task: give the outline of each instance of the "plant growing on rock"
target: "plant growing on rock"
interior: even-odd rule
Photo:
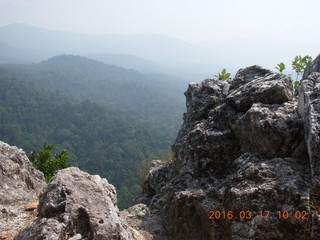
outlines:
[[[219,81],[220,80],[226,80],[230,79],[230,77],[231,73],[227,73],[226,69],[224,69],[226,68],[222,69],[221,73],[219,72],[218,71],[218,75],[214,75],[214,77],[217,77]]]
[[[284,63],[282,62],[276,65],[278,66],[274,67],[281,73],[283,72],[284,69],[285,71],[285,67],[286,68]]]
[[[296,80],[297,82],[298,80],[299,75],[303,72],[305,68],[308,64],[308,63],[312,61],[312,59],[311,57],[307,55],[303,57],[299,56],[294,57],[296,58],[292,61],[292,65],[293,71],[294,69],[297,75]]]
[[[55,175],[58,170],[66,168],[71,167],[71,165],[67,163],[67,150],[65,149],[59,154],[54,154],[56,155],[52,156],[52,149],[54,148],[54,144],[49,145],[45,142],[43,149],[38,154],[34,151],[32,151],[29,157],[29,159],[34,167],[42,172],[43,172],[46,182],[48,183],[51,178]]]

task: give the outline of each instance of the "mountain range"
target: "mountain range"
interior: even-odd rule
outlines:
[[[279,61],[290,65],[292,59],[297,55],[311,55],[315,52],[319,52],[319,45],[303,45],[295,42],[273,40],[274,36],[270,35],[270,39],[233,39],[221,41],[211,41],[192,43],[164,35],[150,34],[126,35],[113,35],[109,34],[99,35],[92,35],[55,30],[44,29],[25,24],[12,24],[0,27],[0,62],[7,63],[30,62],[34,63],[42,61],[56,55],[67,54],[82,55],[124,67],[135,68],[140,71],[171,74],[188,80],[198,82],[215,74],[223,68],[234,74],[240,68],[255,64],[270,68],[274,68]],[[19,53],[21,58],[12,58]],[[110,62],[110,57],[116,60]]]

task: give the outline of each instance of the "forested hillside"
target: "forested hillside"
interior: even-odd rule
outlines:
[[[164,128],[171,128],[171,132],[178,128],[182,120],[181,117],[184,110],[184,98],[183,93],[187,86],[185,82],[166,77],[148,76],[135,71],[109,65],[80,56],[66,55],[61,55],[42,62],[40,64],[26,65],[2,65],[18,79],[23,79],[45,89],[56,90],[62,94],[80,100],[88,99],[99,104],[105,105],[117,111],[131,113],[130,121],[139,122],[143,122],[148,125],[159,126],[160,129]]]
[[[45,142],[49,143],[56,142],[56,151],[67,148],[70,159],[70,163],[92,173],[107,177],[109,181],[117,187],[120,207],[128,206],[139,189],[136,179],[136,168],[141,160],[158,158],[169,149],[177,131],[176,127],[180,119],[175,119],[175,114],[179,114],[183,109],[175,99],[167,93],[165,87],[161,88],[156,85],[153,91],[147,81],[142,82],[146,86],[140,85],[139,73],[118,68],[78,57],[71,57],[79,61],[74,65],[69,56],[62,56],[59,61],[55,58],[37,65],[21,65],[1,66],[0,71],[0,139],[13,145],[20,147],[29,153],[32,149],[40,150]],[[128,76],[121,75],[124,71]],[[169,110],[171,105],[174,110]]]

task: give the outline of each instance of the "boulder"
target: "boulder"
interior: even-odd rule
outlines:
[[[67,239],[71,237],[78,238],[81,234],[81,239],[104,240],[123,239],[121,240],[138,239],[139,233],[128,226],[124,220],[120,219],[118,209],[116,205],[117,201],[115,188],[105,180],[96,175],[90,175],[74,167],[58,171],[41,194],[38,207],[39,217],[30,227],[19,234],[16,239],[32,240],[43,239]]]
[[[5,143],[0,141],[0,204],[8,204],[12,205],[20,203],[25,203],[32,200],[36,199],[43,188],[46,184],[42,173],[34,168],[32,166],[24,151],[14,146],[10,146]]]
[[[285,75],[277,73],[271,72],[267,74],[260,77],[259,76],[244,84],[237,88],[232,93],[227,96],[227,103],[234,108],[239,111],[243,112],[247,111],[251,107],[253,103],[259,103],[257,102],[268,104],[281,104],[288,101],[292,100],[293,96],[293,87],[292,83],[291,78]],[[257,72],[261,72],[260,68]],[[234,81],[237,81],[237,75],[236,78]],[[250,75],[252,74],[250,71]]]
[[[231,91],[236,89],[240,86],[250,82],[251,81],[260,77],[263,77],[267,75],[272,73],[272,71],[263,68],[257,65],[254,65],[249,67],[240,69],[236,74],[233,80],[231,81],[230,88]]]
[[[305,151],[301,151],[301,146],[305,147],[303,131],[303,123],[296,111],[297,103],[295,102],[287,102],[283,104],[276,104],[272,105],[259,103],[254,103],[250,109],[233,124],[233,129],[237,138],[239,139],[242,152],[254,152],[259,153],[266,157],[272,158],[288,156],[286,157],[296,156],[306,157]]]

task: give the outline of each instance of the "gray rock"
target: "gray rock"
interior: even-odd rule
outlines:
[[[81,240],[82,238],[81,234],[76,234],[76,235],[68,239],[69,240]]]
[[[16,147],[12,146],[0,141],[0,204],[18,204],[19,202],[24,203],[36,198],[42,190],[45,185],[44,177],[42,173],[34,168],[32,166],[29,160],[24,152]]]
[[[230,90],[234,90],[243,85],[247,83],[260,77],[263,77],[267,75],[272,73],[272,71],[268,70],[256,65],[255,65],[253,66],[252,66],[245,68],[239,70],[232,81],[230,86]]]
[[[293,96],[293,88],[291,79],[288,76],[281,74],[271,72],[263,76],[255,78],[247,83],[239,87],[234,91],[229,94],[227,98],[227,103],[234,108],[239,111],[243,112],[247,111],[251,107],[253,103],[259,103],[257,102],[268,104],[281,104],[288,101],[292,100]]]
[[[309,77],[301,82],[299,94],[298,112],[302,117],[304,122],[305,136],[309,155],[311,172],[314,184],[319,185],[320,188],[320,73],[311,73]]]
[[[303,74],[302,79],[307,79],[310,74],[314,72],[320,72],[320,55],[319,55],[312,61],[311,61],[305,69]]]
[[[142,222],[145,228],[155,236],[161,235],[161,239],[181,239],[207,240],[222,239],[246,240],[261,239],[316,239],[319,234],[318,214],[310,211],[314,207],[310,195],[312,191],[311,172],[308,152],[317,153],[316,146],[319,146],[319,140],[314,136],[313,149],[305,141],[306,120],[297,113],[297,99],[293,99],[293,89],[291,79],[284,75],[275,73],[257,66],[253,66],[239,71],[233,80],[225,82],[207,79],[203,83],[190,85],[186,93],[187,103],[187,111],[184,115],[184,121],[173,147],[175,161],[167,166],[158,166],[151,169],[142,199],[148,204],[149,210]],[[225,217],[209,221],[209,210],[224,212],[232,211],[232,220]],[[291,215],[285,220],[279,217],[279,212],[289,211]],[[240,212],[249,214],[246,220],[240,219]],[[310,129],[317,127],[317,122],[310,122]],[[310,219],[301,219],[302,212]],[[301,217],[296,219],[295,214]],[[311,102],[305,105],[310,106]],[[267,212],[270,216],[266,217]]]
[[[105,180],[96,175],[92,176],[74,167],[61,170],[51,180],[40,196],[38,209],[39,217],[30,228],[21,233],[16,239],[32,240],[41,239],[59,239],[71,237],[81,233],[82,239],[105,240],[110,239],[136,239],[134,236],[135,231],[129,227],[126,222],[119,218],[116,202],[117,201],[115,188]]]
[[[184,114],[184,122],[179,131],[176,142],[176,146],[178,144],[177,141],[182,138],[193,128],[195,123],[200,120],[207,119],[209,114],[210,110],[216,106],[226,97],[225,93],[229,91],[225,89],[229,87],[229,83],[226,81],[222,81],[211,79],[206,79],[203,83],[199,84],[200,83],[190,83],[188,88],[185,94],[187,101],[186,100],[187,113]]]
[[[233,126],[234,131],[236,136],[240,141],[241,148],[242,152],[254,152],[259,153],[266,157],[272,158],[275,157],[294,156],[307,157],[306,152],[301,150],[299,146],[304,145],[303,124],[301,118],[296,112],[297,102],[288,102],[280,105],[271,105],[259,103],[254,103],[250,109],[242,116],[237,120]]]
[[[137,204],[132,206],[131,207],[120,212],[120,215],[122,219],[126,220],[130,227],[139,231],[139,233],[144,237],[140,239],[143,240],[154,240],[160,237],[158,232],[156,237],[149,232],[151,231],[146,231],[146,224],[149,229],[153,227],[155,230],[157,226],[154,221],[155,220],[154,218],[150,218],[149,209],[148,205],[142,204]],[[147,214],[149,217],[148,221],[147,219]],[[164,240],[166,239],[161,238]]]

